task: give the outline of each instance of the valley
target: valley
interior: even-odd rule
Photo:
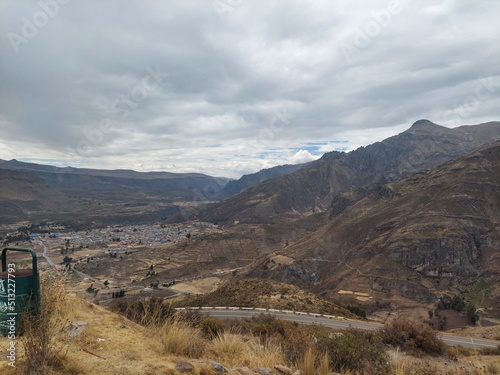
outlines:
[[[33,248],[38,255],[39,267],[44,274],[57,273],[63,281],[66,292],[113,310],[158,299],[183,311],[198,307],[245,308],[284,314],[319,314],[369,322],[381,326],[400,319],[408,319],[454,335],[497,340],[500,336],[500,126],[498,122],[448,129],[421,119],[405,132],[378,143],[348,153],[332,152],[312,163],[269,170],[232,181],[202,175],[146,174],[130,171],[64,170],[12,161],[0,164],[2,186],[0,236],[3,245]],[[29,263],[14,253],[12,260],[22,268]]]

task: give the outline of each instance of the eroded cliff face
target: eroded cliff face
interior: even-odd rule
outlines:
[[[480,258],[482,251],[481,247],[491,245],[491,239],[484,238],[477,230],[471,229],[476,233],[466,236],[461,236],[457,235],[448,237],[444,239],[434,238],[422,240],[414,239],[412,245],[402,245],[397,249],[389,249],[390,253],[388,257],[426,276],[457,277],[455,276],[472,277],[479,276]]]
[[[271,271],[261,270],[262,276],[278,278],[325,293],[335,301],[352,300],[368,304],[401,302],[407,300],[425,304],[435,301],[438,295],[445,292],[469,292],[481,279],[489,285],[490,306],[500,308],[500,191],[500,143],[498,142],[464,157],[430,170],[413,175],[404,180],[380,186],[376,185],[337,196],[337,204],[333,203],[329,222],[312,235],[286,249],[286,254],[295,259],[295,263],[282,266]],[[356,290],[364,295],[355,295]]]
[[[453,163],[449,163],[438,170],[431,172],[421,181],[408,181],[416,184],[414,194],[418,194],[420,203],[414,205],[414,210],[401,219],[390,235],[390,239],[386,243],[386,248],[390,258],[418,272],[423,276],[438,277],[476,277],[488,274],[492,275],[498,271],[498,265],[500,202],[499,145],[497,144]]]

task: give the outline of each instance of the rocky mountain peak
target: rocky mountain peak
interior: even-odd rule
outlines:
[[[419,120],[418,120],[412,124],[412,127],[416,126],[431,125],[438,125],[427,119],[421,119]]]
[[[448,133],[452,130],[448,128],[437,124],[436,124],[429,120],[425,119],[420,119],[412,124],[412,126],[407,130],[403,133],[407,133],[415,135],[436,135]]]

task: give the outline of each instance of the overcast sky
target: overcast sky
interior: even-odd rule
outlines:
[[[440,125],[454,126],[500,120],[500,0],[404,0],[396,1],[354,0],[265,1],[249,0],[116,1],[105,0],[42,0],[38,1],[0,0],[0,159],[13,159],[54,165],[99,168],[127,168],[143,171],[199,172],[233,178],[274,165],[311,161],[332,150],[351,150],[402,132],[417,120],[425,117]]]

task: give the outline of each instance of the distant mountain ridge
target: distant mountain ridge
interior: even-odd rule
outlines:
[[[222,188],[226,185],[229,179],[213,177],[202,174],[192,173],[150,172],[139,172],[131,170],[107,170],[67,167],[63,168],[52,166],[30,163],[21,162],[14,159],[9,161],[0,161],[0,169],[6,169],[16,171],[22,171],[33,174],[41,178],[50,186],[60,189],[87,189],[91,190],[112,189],[127,187],[144,187],[171,190],[182,189],[201,189],[208,184],[215,183]]]
[[[11,161],[0,161],[0,179],[4,182],[0,187],[0,207],[4,208],[0,213],[0,222],[13,222],[25,220],[58,220],[70,223],[94,222],[98,224],[128,222],[144,222],[163,220],[178,212],[185,203],[209,200],[203,193],[207,186],[219,191],[224,187],[229,180],[200,174],[183,174],[164,172],[138,172],[130,170],[106,170],[71,168],[62,168],[10,160]]]
[[[287,164],[261,170],[255,173],[243,175],[240,179],[231,181],[228,182],[221,192],[220,197],[221,199],[225,199],[230,197],[238,193],[246,188],[267,180],[292,173],[310,164],[308,163],[307,163],[293,165]]]
[[[437,125],[428,120],[418,120],[407,130],[393,137],[347,153],[334,152],[326,153],[323,157],[292,173],[267,180],[252,186],[224,201],[190,214],[186,212],[172,221],[193,218],[228,225],[236,222],[245,223],[270,223],[299,218],[315,213],[328,211],[334,198],[337,194],[375,183],[385,183],[398,180],[418,171],[437,166],[466,154],[484,145],[500,139],[500,122],[493,122],[449,128]]]

